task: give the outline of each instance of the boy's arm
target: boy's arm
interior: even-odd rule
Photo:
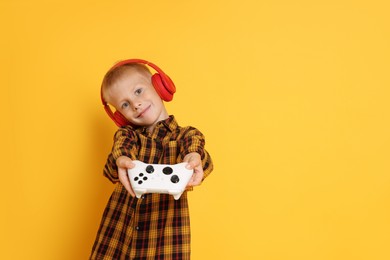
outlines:
[[[181,141],[180,149],[180,153],[178,157],[178,162],[185,161],[194,163],[194,169],[196,173],[202,171],[201,182],[210,174],[213,169],[213,165],[212,160],[209,154],[205,149],[205,138],[203,134],[198,130],[196,128],[190,127],[185,133]],[[199,167],[196,165],[199,160]],[[199,156],[195,155],[198,154]],[[198,169],[195,168],[198,167]]]
[[[126,127],[118,129],[114,136],[114,142],[111,153],[109,155],[103,171],[104,176],[108,178],[111,182],[115,183],[119,181],[117,161],[118,157],[124,156],[129,158],[135,161],[135,156],[137,148],[136,136],[132,130]]]

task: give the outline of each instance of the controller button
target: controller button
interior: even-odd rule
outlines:
[[[153,173],[154,171],[154,167],[152,165],[148,165],[146,168],[146,172],[149,173]]]
[[[143,182],[141,179],[139,182],[138,180],[138,184],[142,184]]]
[[[146,181],[148,179],[145,175],[145,177],[143,177],[143,180]]]
[[[142,177],[145,175],[142,173],[140,173],[139,176]]]
[[[165,175],[169,175],[173,173],[173,169],[170,167],[166,167],[162,170]]]
[[[135,176],[134,181],[138,181],[139,179],[140,178],[136,177]]]
[[[174,183],[178,183],[180,180],[178,176],[177,175],[173,175],[171,178],[171,182]]]

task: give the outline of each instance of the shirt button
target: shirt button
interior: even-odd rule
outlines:
[[[136,226],[135,230],[136,228],[137,232],[139,230],[139,226]]]
[[[142,194],[141,199],[145,199],[145,195],[143,195]]]

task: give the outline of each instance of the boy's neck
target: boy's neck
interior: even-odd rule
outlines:
[[[164,112],[163,114],[155,123],[151,125],[146,127],[147,132],[152,133],[159,122],[167,120],[169,117],[168,112],[167,114],[165,110],[165,114]]]

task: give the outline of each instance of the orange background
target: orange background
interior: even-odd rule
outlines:
[[[190,194],[193,259],[265,259],[269,260],[390,259],[390,201],[389,40],[390,30],[389,5],[387,1],[282,1],[233,0],[229,1],[74,1],[19,1],[0,2],[1,49],[1,155],[2,175],[0,227],[1,231],[0,259],[87,259],[106,203],[113,187],[102,175],[102,169],[111,146],[115,126],[104,113],[99,96],[101,78],[115,61],[126,58],[143,58],[155,62],[175,81],[178,91],[173,102],[168,104],[168,111],[176,116],[181,125],[194,125],[206,135],[208,149],[214,158],[215,170],[205,183]]]

